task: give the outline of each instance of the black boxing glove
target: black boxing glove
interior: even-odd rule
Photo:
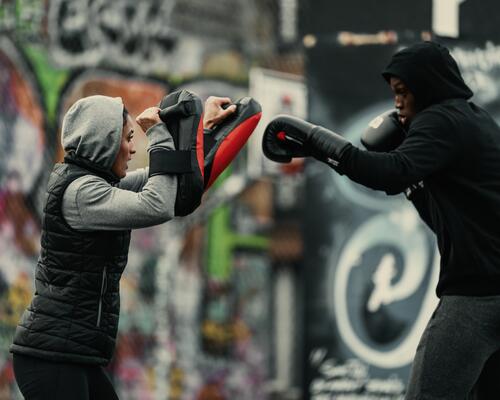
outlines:
[[[403,126],[399,121],[397,112],[393,110],[389,110],[376,117],[371,121],[361,137],[361,142],[366,149],[370,151],[381,152],[388,152],[397,148],[402,142],[406,136],[406,132]]]
[[[352,144],[338,134],[319,126],[314,125],[301,119],[287,115],[278,115],[266,127],[263,137],[262,145],[263,151],[266,157],[274,161],[282,163],[289,163],[293,157],[306,157],[311,156],[333,167],[337,167],[345,150]]]

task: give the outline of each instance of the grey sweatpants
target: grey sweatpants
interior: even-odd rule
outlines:
[[[412,367],[405,400],[447,399],[451,400],[472,399],[500,399],[500,296],[475,297],[463,296],[443,296],[432,316],[421,338]]]

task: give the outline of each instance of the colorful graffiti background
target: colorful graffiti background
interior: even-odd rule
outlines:
[[[40,217],[46,180],[53,164],[62,158],[59,136],[62,115],[77,98],[94,94],[122,97],[131,115],[137,115],[176,88],[189,88],[205,99],[210,95],[230,96],[233,100],[248,94],[248,68],[255,49],[235,46],[236,41],[251,34],[252,14],[246,2],[223,1],[209,9],[200,1],[153,0],[141,2],[123,0],[115,2],[66,0],[32,1],[3,1],[0,13],[0,390],[0,399],[21,398],[14,380],[11,358],[8,351],[19,316],[31,299],[33,270],[39,251]],[[121,399],[267,399],[264,382],[269,379],[271,358],[270,312],[270,282],[272,267],[267,251],[267,231],[270,225],[270,187],[246,180],[241,188],[191,222],[177,222],[133,232],[128,266],[121,283],[122,305],[116,354],[108,368]],[[132,168],[147,165],[146,138],[136,134],[137,153]],[[237,176],[244,163],[236,162],[233,171]],[[212,15],[200,21],[200,17],[209,10]],[[219,19],[225,20],[224,31],[219,28]]]

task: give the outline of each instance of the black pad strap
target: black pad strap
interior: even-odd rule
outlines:
[[[182,151],[161,149],[154,149],[149,154],[149,176],[164,174],[171,174],[180,173],[178,174],[193,172],[193,168],[191,164],[191,151],[187,150]]]

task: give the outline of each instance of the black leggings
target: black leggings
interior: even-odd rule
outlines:
[[[471,297],[467,296],[443,296],[424,332],[417,349],[405,400],[426,400],[437,399],[441,400],[475,399],[500,399],[500,296]]]
[[[101,366],[53,362],[32,357],[14,354],[13,359],[14,372],[17,383],[26,400],[60,400],[64,399],[84,400],[119,399],[108,376]]]

